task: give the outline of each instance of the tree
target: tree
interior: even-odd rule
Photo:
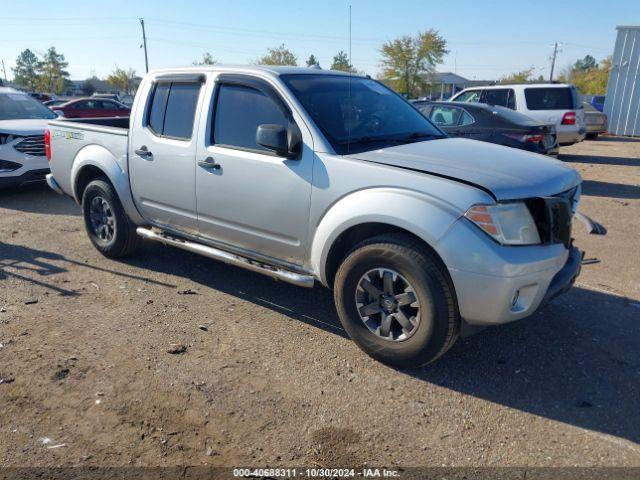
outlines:
[[[268,48],[268,53],[259,59],[256,63],[263,65],[284,65],[297,66],[297,58],[291,51],[286,48],[285,44],[281,44],[279,47],[273,48]]]
[[[504,84],[525,83],[531,82],[534,69],[533,67],[517,72],[515,72],[501,78],[499,82]]]
[[[318,61],[314,54],[311,54],[307,60],[306,63],[307,67],[320,66]]]
[[[16,60],[16,65],[13,69],[14,75],[14,82],[21,87],[27,88],[30,90],[35,90],[38,77],[39,61],[36,55],[31,50],[27,49],[20,53],[20,54]]]
[[[214,64],[218,63],[216,59],[214,59],[211,53],[207,52],[205,52],[201,61],[197,60],[193,62],[193,65],[214,65]]]
[[[446,41],[437,31],[431,29],[413,36],[406,36],[384,43],[380,50],[382,56],[381,65],[383,69],[381,76],[382,80],[396,90],[411,97],[418,97],[424,89],[428,78],[435,70],[435,66],[443,61],[443,57],[447,54]]]
[[[134,88],[135,74],[135,70],[131,69],[125,70],[120,68],[116,66],[115,70],[108,76],[106,81],[110,84],[117,88],[118,90],[127,94],[131,94],[131,93]]]
[[[594,57],[587,55],[582,59],[577,60],[573,67],[573,71],[586,71],[598,68],[598,65]]]
[[[345,52],[341,50],[340,52],[333,57],[333,62],[330,69],[333,70],[356,73],[356,71],[350,63],[348,56]]]
[[[83,94],[87,96],[91,96],[95,91],[96,90],[94,85],[91,80],[99,80],[95,76],[94,77],[86,79],[81,86],[81,90]]]
[[[612,62],[611,56],[601,61],[599,66],[594,59],[595,67],[592,66],[586,69],[577,67],[584,67],[586,58],[578,61],[574,65],[567,68],[561,75],[558,80],[565,82],[573,83],[582,94],[601,95],[606,94],[608,80]],[[590,61],[589,64],[593,65]]]
[[[36,85],[38,89],[44,92],[48,92],[58,94],[62,93],[69,85],[69,74],[65,69],[68,65],[63,54],[58,53],[53,46],[48,49],[43,58],[39,63],[37,68],[38,78]]]

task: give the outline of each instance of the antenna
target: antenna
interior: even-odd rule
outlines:
[[[349,74],[348,87],[348,97],[349,99],[348,104],[349,108],[348,115],[353,115],[351,114],[353,113],[352,102],[351,87],[352,67],[352,7],[349,3],[349,19],[348,17],[349,25],[349,53],[348,70]],[[347,142],[347,153],[350,153],[351,122],[348,120],[347,127],[347,131],[348,135]],[[347,120],[349,118],[347,115]]]

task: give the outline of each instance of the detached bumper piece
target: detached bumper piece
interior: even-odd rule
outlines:
[[[45,181],[46,175],[50,173],[50,169],[39,169],[37,170],[32,170],[28,171],[23,174],[18,176],[14,176],[0,177],[0,188],[18,187],[26,184],[42,182]]]
[[[584,256],[584,252],[575,247],[571,247],[567,261],[563,267],[553,278],[541,303],[541,307],[547,304],[553,299],[569,290],[573,285],[581,270],[582,260]]]

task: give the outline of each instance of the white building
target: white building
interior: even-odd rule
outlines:
[[[635,26],[617,26],[618,33],[614,51],[604,107],[604,111],[608,117],[609,133],[619,135],[640,136],[640,25]]]

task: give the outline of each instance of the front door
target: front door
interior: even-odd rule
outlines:
[[[210,113],[212,117],[207,124],[207,131],[199,142],[196,172],[196,192],[200,234],[208,239],[238,249],[285,262],[299,265],[303,262],[307,239],[314,153],[311,135],[299,116],[290,110],[285,101],[267,81],[239,75],[226,75],[219,78],[215,85],[214,101]],[[302,131],[303,145],[299,157],[294,159],[280,157],[256,143],[256,130],[260,124],[279,124],[287,127],[294,122]]]
[[[136,204],[145,218],[157,226],[164,226],[191,234],[197,234],[197,225],[194,175],[197,133],[197,108],[201,97],[200,93],[202,84],[200,80],[189,81],[185,80],[176,81],[159,79],[151,88],[152,95],[145,112],[134,120],[137,124],[131,131],[129,155],[132,193]]]

